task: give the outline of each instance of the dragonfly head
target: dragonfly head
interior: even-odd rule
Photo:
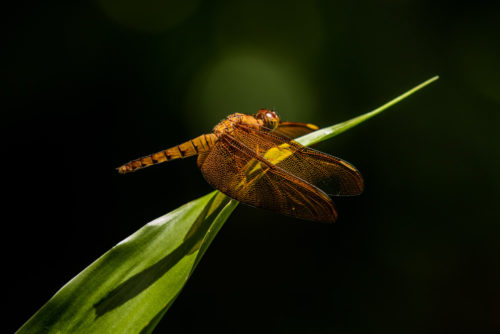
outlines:
[[[263,125],[268,128],[273,130],[276,129],[279,124],[280,119],[276,112],[274,110],[264,109],[260,109],[257,113],[255,117],[260,120],[262,120],[264,124]]]

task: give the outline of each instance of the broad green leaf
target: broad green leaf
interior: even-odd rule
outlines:
[[[214,191],[175,210],[149,223],[111,249],[69,282],[46,303],[17,333],[150,333],[178,296],[193,271],[217,233],[238,203],[219,192]],[[328,139],[349,129],[374,116],[439,78],[434,77],[373,111],[336,125],[318,130],[296,140],[303,145],[310,145]],[[286,158],[277,150],[267,153],[269,159],[276,161]],[[249,166],[249,173],[256,166]]]
[[[18,333],[149,333],[161,316],[170,306],[179,293],[217,232],[238,203],[216,191],[214,191],[175,210],[149,223],[111,249],[67,284],[20,329]]]

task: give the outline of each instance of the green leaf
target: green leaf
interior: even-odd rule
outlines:
[[[439,76],[435,76],[416,86],[410,90],[393,99],[375,110],[368,112],[359,116],[335,125],[321,129],[296,139],[296,141],[305,146],[309,146],[323,141],[342,133],[363,122],[375,116],[421,89],[433,82],[439,79]]]
[[[148,333],[174,301],[214,237],[238,203],[216,190],[175,210],[149,223],[114,247],[68,283],[20,329],[18,333]]]
[[[238,203],[219,192],[214,191],[175,210],[149,223],[111,249],[69,282],[46,303],[17,333],[150,333],[178,296],[193,271],[217,233]],[[296,140],[304,145],[310,145],[328,139],[349,129],[372,117],[405,98],[438,78],[434,77],[373,111],[339,124],[319,130]]]

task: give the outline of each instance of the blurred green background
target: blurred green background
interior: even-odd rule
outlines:
[[[214,330],[221,332],[352,333],[500,333],[499,285],[500,223],[497,213],[500,197],[500,83],[499,2],[487,1],[222,1],[98,0],[94,1],[16,2],[3,10],[4,31],[1,56],[2,146],[3,232],[4,276],[8,313],[6,332],[16,331],[54,293],[101,254],[151,220],[210,191],[193,159],[166,164],[129,175],[118,175],[114,168],[131,159],[166,148],[207,132],[224,117],[234,112],[251,113],[262,107],[274,107],[284,120],[310,122],[326,127],[371,110],[413,86],[437,74],[440,80],[379,116],[321,145],[317,148],[355,164],[365,177],[366,189],[362,196],[336,199],[340,219],[333,225],[306,222],[241,205],[227,222],[175,304],[158,327],[157,333]]]

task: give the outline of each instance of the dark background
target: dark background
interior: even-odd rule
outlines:
[[[15,331],[65,283],[107,250],[151,220],[211,191],[196,167],[195,160],[177,161],[122,177],[115,170],[122,162],[178,144],[206,132],[230,112],[254,113],[259,107],[275,107],[283,119],[329,126],[370,110],[438,73],[440,80],[375,118],[317,147],[321,150],[343,158],[357,166],[365,178],[366,190],[362,196],[336,199],[340,219],[333,225],[306,222],[240,205],[222,229],[177,301],[157,328],[157,332],[199,332],[212,329],[220,332],[377,333],[499,333],[500,227],[497,210],[500,198],[500,79],[499,6],[493,1],[159,1],[99,1],[89,2],[62,1],[16,2],[14,7],[4,8],[1,61],[2,230],[4,301],[10,316],[4,319],[5,332]]]

